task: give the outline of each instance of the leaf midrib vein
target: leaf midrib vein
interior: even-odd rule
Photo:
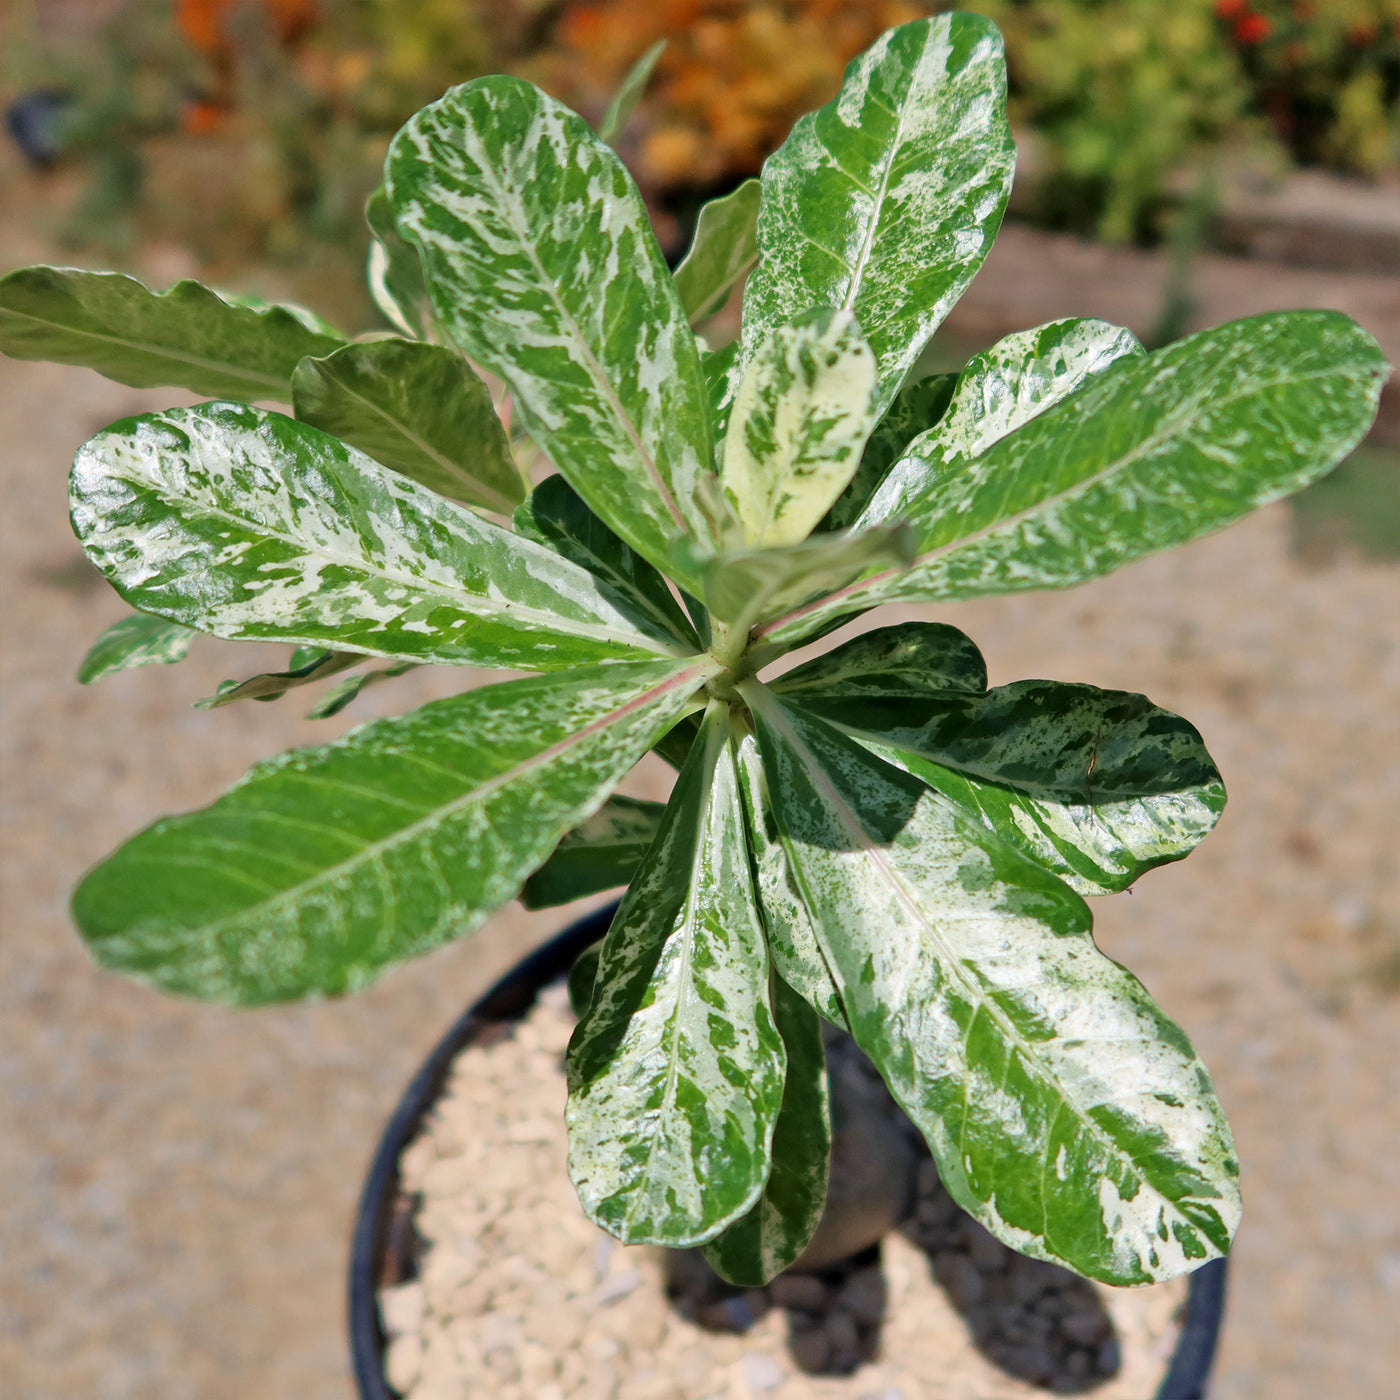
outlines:
[[[377,841],[367,843],[351,856],[331,866],[322,867],[314,876],[249,909],[241,910],[211,923],[198,926],[197,932],[210,938],[229,925],[243,923],[254,915],[294,902],[308,890],[335,880],[346,870],[379,857],[384,851],[413,840],[422,832],[439,826],[463,810],[490,797],[494,792],[554,760],[573,747],[653,701],[704,672],[719,670],[719,665],[707,656],[702,664],[682,670],[554,744],[428,812],[423,817]]]
[[[279,401],[286,401],[290,392],[289,379],[271,375],[224,362],[212,360],[186,352],[180,352],[134,339],[116,336],[55,321],[7,306],[0,306],[0,318],[8,314],[65,334],[83,337],[121,348],[131,349],[179,364],[188,365],[228,375],[275,390]]]

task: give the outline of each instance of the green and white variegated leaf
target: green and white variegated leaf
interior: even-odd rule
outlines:
[[[76,675],[80,684],[90,684],[117,672],[153,664],[171,664],[183,660],[195,634],[193,630],[161,618],[139,613],[122,619],[106,629],[85,655]]]
[[[211,396],[289,401],[291,373],[303,356],[324,356],[345,344],[318,319],[309,326],[305,310],[261,302],[240,306],[196,282],[185,280],[158,294],[126,275],[38,265],[0,277],[0,352],[16,358],[46,360],[89,367],[109,378],[134,387],[175,386]]]
[[[748,361],[728,422],[720,476],[724,494],[743,529],[746,544],[760,549],[798,544],[806,538],[845,489],[860,463],[861,452],[875,423],[876,363],[850,313],[820,310],[772,330]]]
[[[669,588],[663,575],[603,524],[561,475],[545,478],[517,510],[512,521],[518,533],[541,544],[590,572],[624,610],[637,610],[645,617],[647,626],[699,650],[695,629]]]
[[[360,728],[328,746],[295,750],[259,765],[211,807],[150,826],[87,875],[74,896],[73,916],[100,963],[167,990],[208,1000],[255,1003],[355,990],[389,966],[468,932],[513,896],[565,833],[587,819],[715,668],[704,660],[595,667],[487,686]]]
[[[1010,188],[1015,154],[1005,115],[1005,69],[1001,38],[993,23],[976,15],[957,12],[892,28],[847,68],[841,91],[831,103],[799,120],[781,148],[764,164],[758,230],[760,260],[745,288],[743,324],[744,356],[752,355],[770,330],[816,305],[854,311],[879,363],[879,411],[888,406],[925,344],[975,274],[996,235]]]
[[[267,701],[276,699],[293,689],[319,682],[363,663],[364,655],[322,650],[300,664],[295,664],[284,672],[261,673],[241,682],[229,681],[222,683],[215,695],[194,702],[194,709],[216,709],[244,699]]]
[[[527,909],[550,907],[629,884],[658,831],[665,804],[615,795],[577,829],[566,834],[550,858],[526,881],[520,899]]]
[[[831,1146],[831,1113],[821,1025],[816,1014],[797,993],[775,975],[771,984],[774,1019],[786,1049],[786,1069],[782,1102],[773,1135],[771,1173],[757,1204],[703,1247],[705,1258],[722,1278],[745,1287],[763,1286],[800,1257],[816,1232],[825,1207]]]
[[[688,252],[675,270],[674,278],[680,298],[692,326],[721,310],[733,288],[751,271],[758,258],[756,230],[760,197],[760,181],[750,178],[729,194],[707,202],[699,211],[695,234]]]
[[[763,764],[754,734],[750,733],[738,740],[736,761],[739,767],[747,828],[759,903],[768,939],[768,948],[775,972],[809,1004],[832,1024],[849,1030],[839,994],[825,960],[810,913],[795,880],[777,828]]]
[[[631,67],[624,77],[598,126],[599,139],[614,146],[626,127],[666,46],[664,38],[650,46]]]
[[[1099,320],[1078,318],[1052,322],[1035,329],[1011,334],[971,360],[957,378],[951,401],[937,423],[908,443],[905,452],[871,500],[861,520],[868,525],[897,517],[942,479],[961,475],[993,444],[1080,389],[1093,376],[1124,357],[1143,355],[1142,347],[1130,331]]]
[[[722,449],[734,396],[737,391],[743,368],[739,358],[740,343],[735,340],[715,350],[703,352],[701,356],[702,371],[705,377],[712,422],[717,446]]]
[[[903,524],[866,531],[819,535],[789,546],[726,555],[703,562],[698,569],[703,580],[702,596],[709,611],[736,631],[744,631],[763,619],[792,608],[814,595],[835,589],[885,562],[898,569],[912,556],[913,538]]]
[[[885,602],[938,600],[1074,585],[1234,522],[1251,510],[1301,488],[1330,470],[1367,432],[1390,367],[1372,338],[1344,315],[1322,310],[1260,315],[1199,333],[1149,355],[1124,357],[1090,378],[1080,390],[995,443],[964,470],[939,480],[901,513],[919,535],[918,556],[911,570],[873,575],[765,627],[763,641],[785,648],[847,614]]]
[[[676,785],[660,830],[605,938],[592,1004],[576,1029],[568,1053],[569,1172],[588,1216],[624,1242],[690,1246],[710,1239],[754,1205],[768,1179],[772,1137],[782,1098],[786,1055],[770,1009],[768,960],[751,878],[736,768],[727,737],[729,708],[715,701],[707,712],[703,733]]]
[[[1227,801],[1223,781],[1194,726],[1136,694],[1061,682],[1028,680],[977,695],[946,693],[919,697],[833,696],[814,690],[790,697],[937,790],[984,826],[1087,896],[1123,890],[1151,867],[1184,858],[1211,831]]]
[[[325,358],[302,360],[293,376],[293,400],[297,417],[357,448],[381,463],[444,495],[508,515],[524,498],[527,487],[514,461],[507,436],[495,411],[488,387],[454,350],[417,341],[388,338],[353,344]]]
[[[707,399],[695,341],[634,183],[613,151],[578,116],[524,81],[499,75],[464,84],[415,115],[392,142],[386,168],[389,197],[400,231],[420,248],[438,316],[456,344],[510,385],[521,420],[537,443],[603,521],[651,563],[666,566],[675,534],[696,527],[691,502],[697,477],[712,466],[712,444]]]
[[[305,714],[308,719],[330,718],[342,712],[366,689],[415,669],[415,663],[399,661],[384,667],[368,669],[347,677],[328,690]]]
[[[952,690],[980,694],[988,689],[985,659],[970,638],[951,625],[920,621],[910,621],[883,627],[848,640],[831,651],[806,662],[770,682],[774,692],[814,707],[820,702],[859,702],[866,699],[920,701]],[[854,703],[851,712],[859,715],[859,704]]]
[[[959,378],[958,373],[942,373],[928,376],[907,384],[900,390],[867,441],[859,466],[848,487],[833,505],[822,526],[829,529],[847,529],[856,522],[894,463],[902,457],[913,440],[936,425],[948,407]]]
[[[645,632],[646,620],[621,611],[584,569],[391,471],[311,426],[245,405],[214,403],[121,421],[86,443],[75,458],[70,491],[75,529],[90,559],[134,607],[230,639],[284,641],[413,660],[541,670],[683,652],[670,637]]]
[[[1130,974],[1095,948],[1088,909],[1078,895],[943,798],[816,721],[780,705],[762,685],[740,687],[755,713],[780,827],[857,1041],[879,1068],[897,1101],[927,1138],[944,1183],[957,1202],[1009,1246],[1108,1283],[1133,1284],[1165,1280],[1227,1251],[1239,1218],[1238,1167],[1230,1134],[1205,1068],[1186,1039]]]
[[[443,338],[427,288],[418,251],[397,232],[385,191],[381,185],[368,199],[365,212],[366,221],[373,234],[367,263],[367,282],[376,306],[395,328],[416,339],[440,343]]]

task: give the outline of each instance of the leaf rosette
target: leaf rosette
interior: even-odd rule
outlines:
[[[1328,471],[1367,431],[1388,368],[1371,338],[1334,312],[1277,313],[1208,330],[1149,355],[1125,329],[1075,318],[1004,338],[954,374],[912,374],[926,343],[987,255],[1013,172],[1000,38],[989,21],[958,12],[897,27],[851,64],[837,98],[799,123],[760,177],[708,206],[673,278],[631,177],[608,142],[528,82],[493,76],[455,87],[398,133],[370,207],[372,292],[397,335],[349,341],[299,308],[238,301],[187,283],[158,294],[118,275],[30,268],[0,280],[0,350],[91,366],[130,385],[179,384],[218,401],[117,422],[79,450],[70,483],[74,526],[88,556],[137,611],[98,639],[80,679],[181,659],[194,633],[295,646],[288,668],[229,683],[204,704],[267,699],[340,675],[311,713],[336,714],[369,686],[425,663],[527,671],[264,763],[207,809],[158,822],[89,872],[74,897],[74,918],[100,962],[182,995],[245,1003],[344,993],[472,928],[515,896],[535,908],[626,886],[608,936],[571,979],[580,1021],[568,1056],[570,1172],[589,1215],[625,1241],[700,1246],[726,1278],[757,1284],[797,1259],[821,1217],[831,1136],[820,1021],[848,1028],[921,1132],[953,1197],[1008,1245],[1113,1284],[1164,1280],[1227,1251],[1240,1214],[1235,1150],[1208,1073],[1180,1028],[1092,940],[1089,904],[1192,850],[1223,810],[1224,785],[1195,728],[1139,695],[1044,679],[991,687],[977,646],[947,623],[913,620],[869,631],[776,674],[768,666],[870,608],[1075,584],[1223,525]],[[640,802],[615,789],[653,749],[679,770],[668,804]],[[690,329],[743,284],[741,339],[709,351]],[[614,138],[656,60],[649,54],[604,124]]]

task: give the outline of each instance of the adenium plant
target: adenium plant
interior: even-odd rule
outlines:
[[[296,645],[288,670],[228,686],[205,704],[268,696],[343,671],[316,713],[334,713],[366,685],[422,664],[532,670],[265,762],[207,809],[155,823],[88,874],[74,895],[74,919],[100,962],[177,994],[241,1003],[343,993],[471,929],[516,895],[537,906],[627,884],[606,940],[575,977],[585,1007],[568,1055],[570,1171],[587,1214],[624,1241],[702,1246],[723,1275],[762,1282],[800,1254],[823,1208],[830,1134],[820,1019],[848,1028],[920,1130],[957,1202],[1012,1247],[1117,1285],[1166,1279],[1227,1251],[1240,1213],[1235,1150],[1205,1065],[1136,979],[1094,946],[1088,903],[1189,852],[1220,815],[1225,788],[1194,727],[1138,695],[1040,679],[992,688],[975,644],[946,622],[905,622],[867,632],[775,675],[767,667],[882,603],[926,603],[1076,584],[1225,524],[1325,473],[1365,434],[1388,368],[1373,341],[1344,316],[1307,310],[1231,323],[1148,354],[1125,329],[1075,318],[1007,337],[954,373],[910,378],[922,350],[989,250],[1013,178],[1001,40],[987,20],[955,13],[894,28],[851,64],[836,100],[801,120],[756,180],[704,208],[688,257],[668,272],[628,171],[585,121],[524,81],[496,76],[459,86],[412,118],[390,146],[383,189],[370,202],[372,289],[399,334],[350,341],[310,314],[180,284],[159,295],[119,275],[31,267],[0,281],[0,346],[9,354],[89,365],[129,385],[179,384],[218,401],[119,421],[80,449],[72,473],[73,525],[90,559],[134,608],[88,655],[83,678],[182,655],[192,632]],[[665,806],[611,795],[652,748],[680,769]],[[691,330],[746,273],[741,338],[712,351]],[[554,467],[532,490],[521,461]],[[251,405],[290,401],[295,418]]]

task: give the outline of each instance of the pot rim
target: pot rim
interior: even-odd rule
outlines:
[[[351,1245],[348,1285],[348,1319],[351,1359],[359,1400],[399,1400],[384,1378],[383,1357],[386,1342],[378,1310],[378,1281],[387,1251],[394,1203],[398,1192],[398,1161],[440,1093],[454,1058],[490,1026],[517,1022],[530,1010],[542,989],[566,975],[577,955],[605,935],[619,904],[614,902],[572,923],[509,970],[450,1026],[405,1088],[381,1136],[360,1196]],[[1185,1317],[1168,1369],[1154,1400],[1204,1400],[1224,1314],[1228,1259],[1218,1258],[1197,1269],[1190,1277]]]

